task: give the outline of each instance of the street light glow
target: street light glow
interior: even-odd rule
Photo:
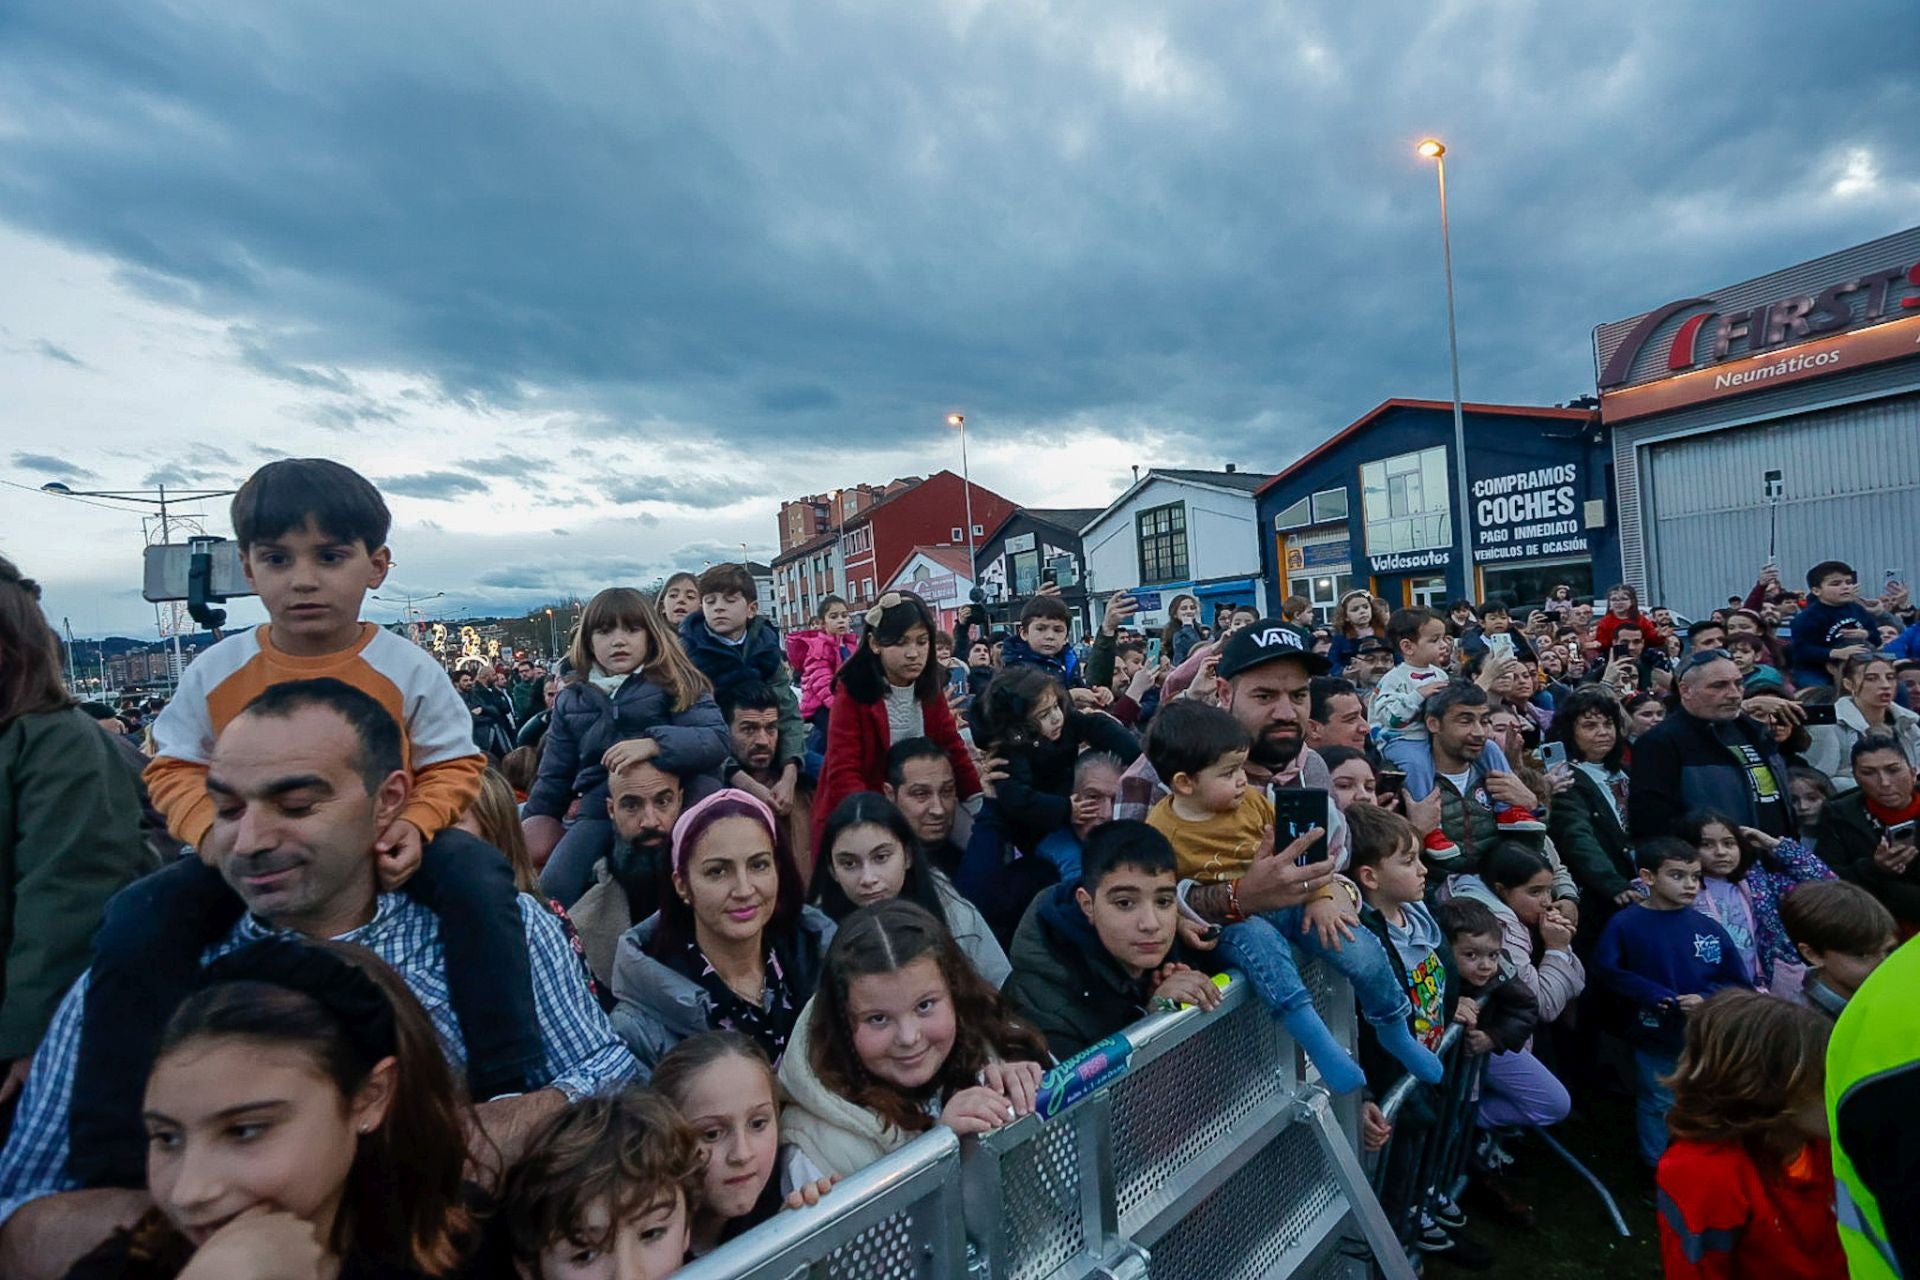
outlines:
[[[1436,138],[1429,137],[1420,141],[1416,147],[1417,154],[1427,159],[1437,159],[1444,156],[1446,152],[1446,146]]]
[[[964,415],[960,413],[954,412],[947,415],[946,421],[948,426],[957,428],[963,426],[965,421]]]

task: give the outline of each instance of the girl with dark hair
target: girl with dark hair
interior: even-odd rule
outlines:
[[[1776,839],[1752,828],[1742,828],[1723,813],[1698,809],[1682,816],[1674,834],[1699,850],[1703,885],[1692,907],[1720,923],[1733,940],[1755,989],[1792,998],[1801,991],[1806,969],[1779,916],[1780,900],[1799,883],[1835,879],[1835,873],[1794,838]]]
[[[1665,1276],[1670,1280],[1712,1277],[1766,1276],[1787,1280],[1817,1280],[1849,1274],[1834,1212],[1836,1193],[1825,1101],[1826,1058],[1831,1022],[1813,1010],[1751,992],[1724,990],[1705,1002],[1688,1020],[1685,1047],[1671,1080],[1673,1102],[1666,1119],[1672,1139],[1658,1165],[1657,1180],[1662,1208],[1660,1234]]]
[[[795,1163],[796,1148],[781,1141],[778,1120],[780,1093],[774,1070],[758,1044],[736,1032],[714,1030],[681,1042],[662,1057],[651,1082],[679,1111],[697,1139],[702,1160],[702,1185],[692,1225],[690,1254],[699,1257],[775,1215],[781,1209],[816,1204],[831,1189],[834,1178],[794,1184],[781,1171]]]
[[[707,681],[684,652],[677,635],[641,591],[612,587],[593,596],[572,639],[569,660],[582,677],[564,687],[556,697],[536,779],[524,809],[525,836],[549,896],[570,907],[593,883],[593,867],[613,845],[613,827],[608,804],[610,774],[649,760],[665,771],[685,775],[717,771],[730,748],[726,728]],[[577,800],[579,816],[570,828],[563,828],[562,819]]]
[[[1048,1053],[1041,1035],[1014,1016],[1002,995],[978,976],[944,925],[919,905],[895,898],[850,914],[829,950],[818,992],[801,1019],[778,1075],[791,1100],[782,1113],[783,1132],[806,1156],[805,1176],[851,1175],[940,1123],[964,1136],[985,1133],[1031,1112]]]
[[[1547,819],[1550,838],[1581,889],[1580,921],[1582,942],[1596,938],[1607,917],[1636,900],[1639,893],[1632,845],[1626,829],[1629,778],[1624,766],[1628,742],[1628,722],[1617,698],[1607,689],[1589,685],[1575,690],[1557,707],[1547,739],[1565,745],[1573,785],[1554,797]]]
[[[234,1275],[332,1274],[360,1280],[458,1275],[473,1225],[463,1204],[464,1103],[428,1017],[404,983],[370,953],[348,944],[271,939],[223,956],[207,967],[207,985],[184,1001],[168,1023],[146,1084],[144,1114],[149,1137],[147,1183],[155,1208],[134,1226],[116,1232],[69,1271],[69,1280],[211,1280]]]
[[[959,732],[945,694],[945,675],[933,658],[934,619],[918,595],[889,591],[864,615],[865,629],[859,646],[838,671],[829,719],[825,756],[813,802],[813,848],[821,848],[826,819],[847,795],[860,791],[881,791],[887,782],[886,757],[893,744],[924,735],[940,746],[952,762],[959,797],[964,801],[980,794],[980,781],[970,753]]]
[[[827,822],[824,853],[815,866],[810,899],[837,922],[857,909],[895,898],[916,902],[945,923],[980,976],[999,989],[1012,971],[1008,959],[979,910],[962,896],[943,873],[924,859],[910,825],[897,807],[882,796],[863,791],[841,802]]]
[[[1126,767],[1139,758],[1141,747],[1134,734],[1104,712],[1076,710],[1060,681],[1041,667],[1015,666],[999,672],[975,704],[975,738],[1004,763],[1006,778],[995,786],[994,804],[1014,845],[1028,853],[1035,852],[1048,835],[1069,825],[1074,768],[1083,748],[1111,754]]]
[[[1388,614],[1377,605],[1373,597],[1364,589],[1348,591],[1341,596],[1334,610],[1331,644],[1328,656],[1332,664],[1331,675],[1339,676],[1356,655],[1358,642],[1367,636],[1384,638]]]
[[[753,1039],[776,1064],[785,1052],[801,1009],[813,994],[834,924],[826,915],[802,903],[802,884],[777,818],[764,803],[744,791],[726,789],[683,811],[672,832],[671,893],[663,898],[661,909],[620,938],[613,968],[613,1028],[649,1070],[674,1043],[708,1030],[737,1030]]]
[[[1167,607],[1168,620],[1161,634],[1161,651],[1176,666],[1185,662],[1195,648],[1208,642],[1208,633],[1200,624],[1200,606],[1197,597],[1189,594],[1179,594],[1174,597]]]
[[[30,1062],[63,995],[88,964],[90,939],[109,897],[158,865],[142,834],[142,806],[138,778],[119,748],[69,697],[61,679],[58,642],[40,610],[38,585],[0,556],[0,815],[0,874],[9,906],[11,948],[0,974],[0,1106],[24,1085]]]
[[[1631,627],[1641,631],[1648,649],[1661,650],[1664,642],[1652,620],[1641,613],[1636,590],[1629,584],[1616,584],[1608,589],[1605,599],[1606,612],[1596,624],[1594,635],[1597,646],[1604,650],[1611,649],[1616,635],[1622,628]]]
[[[1517,841],[1502,841],[1484,857],[1479,875],[1456,875],[1447,880],[1447,896],[1476,899],[1490,908],[1501,924],[1503,951],[1522,982],[1536,995],[1542,1026],[1555,1022],[1585,987],[1584,965],[1571,949],[1573,929],[1552,899],[1553,881],[1551,864],[1540,851]]]
[[[655,600],[656,606],[670,627],[677,630],[683,620],[702,607],[697,575],[683,571],[674,573],[666,581]]]

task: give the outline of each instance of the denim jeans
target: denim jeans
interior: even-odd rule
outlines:
[[[1636,1077],[1636,1128],[1640,1153],[1644,1163],[1650,1168],[1657,1165],[1668,1144],[1666,1116],[1673,1102],[1672,1092],[1659,1080],[1675,1071],[1677,1055],[1659,1050],[1636,1048],[1634,1054]]]
[[[1324,946],[1315,931],[1302,932],[1305,916],[1302,906],[1259,914],[1223,930],[1219,951],[1228,964],[1241,970],[1267,1005],[1280,1015],[1309,1004],[1311,996],[1300,977],[1294,950],[1296,946],[1331,965],[1351,983],[1364,1016],[1373,1023],[1404,1022],[1411,1010],[1410,1000],[1392,970],[1391,963],[1377,937],[1364,927],[1355,927],[1352,939],[1342,939],[1338,950]]]
[[[1413,737],[1390,735],[1381,742],[1381,753],[1385,760],[1405,774],[1405,793],[1415,800],[1425,799],[1433,790],[1436,784],[1430,741],[1426,736]],[[1497,743],[1490,739],[1486,742],[1481,761],[1488,771],[1510,772],[1510,765]]]
[[[552,852],[540,876],[542,894],[566,907],[572,907],[595,882],[596,866],[612,849],[614,834],[613,822],[607,817],[580,817],[565,833]]]

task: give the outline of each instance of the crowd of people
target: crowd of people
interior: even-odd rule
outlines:
[[[1046,1070],[1153,1012],[1220,1005],[1219,973],[1240,973],[1334,1092],[1361,1094],[1365,1144],[1403,1162],[1442,1123],[1472,1147],[1470,1197],[1424,1186],[1399,1206],[1427,1256],[1472,1269],[1504,1244],[1467,1214],[1516,1230],[1568,1207],[1527,1204],[1511,1184],[1515,1134],[1627,1093],[1670,1277],[1897,1275],[1920,1255],[1913,1135],[1919,1044],[1919,925],[1920,624],[1900,583],[1867,600],[1846,564],[1813,565],[1801,596],[1770,566],[1744,597],[1689,625],[1626,588],[1417,609],[1352,591],[1323,624],[1291,598],[1277,617],[1175,597],[1163,632],[1144,635],[1122,593],[1083,639],[1059,593],[1044,587],[998,627],[975,605],[949,635],[916,595],[826,601],[812,625],[781,636],[740,564],[673,575],[657,593],[610,586],[588,601],[564,654],[454,667],[359,615],[390,566],[388,508],[372,484],[332,461],[284,459],[261,468],[232,499],[233,534],[269,620],[200,654],[163,707],[75,703],[33,582],[0,559],[0,866],[9,896],[0,1043],[7,1139],[0,1161],[0,1274],[21,1277],[660,1277],[779,1213],[833,1197],[837,1183],[938,1125],[976,1136],[1034,1112]],[[1477,1058],[1481,1090],[1457,1122],[1412,1105],[1390,1122],[1377,1101],[1406,1074],[1430,1089]],[[1356,1056],[1327,1030],[1301,972],[1317,962],[1347,977],[1364,1018]]]

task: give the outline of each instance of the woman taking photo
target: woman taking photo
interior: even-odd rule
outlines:
[[[1581,938],[1595,937],[1609,916],[1635,900],[1636,873],[1632,846],[1626,832],[1628,780],[1623,763],[1628,741],[1628,722],[1617,699],[1606,689],[1590,686],[1575,690],[1558,709],[1549,731],[1549,740],[1565,744],[1573,785],[1555,797],[1547,815],[1550,837],[1581,889]]]
[[[613,970],[613,1027],[648,1071],[674,1043],[708,1030],[735,1030],[751,1038],[776,1066],[782,1058],[799,1012],[813,994],[834,922],[802,902],[802,885],[776,818],[766,805],[746,792],[725,789],[686,810],[675,824],[672,839],[672,890],[659,912],[632,928],[619,942]]]
[[[90,939],[110,896],[159,865],[143,839],[138,781],[114,742],[70,699],[62,681],[57,640],[40,611],[38,586],[0,556],[0,814],[0,868],[10,903],[0,1008],[0,1106],[23,1086],[31,1059],[63,995],[88,964]]]
[[[1899,682],[1893,659],[1873,654],[1857,654],[1847,660],[1840,675],[1844,695],[1835,702],[1836,724],[1808,726],[1811,745],[1807,753],[1806,765],[1828,775],[1842,790],[1853,787],[1851,753],[1854,744],[1870,734],[1886,736],[1898,743],[1909,765],[1920,768],[1920,714],[1895,703]]]
[[[919,856],[918,843],[903,814],[881,795],[862,792],[840,803],[826,823],[824,854],[815,867],[810,900],[837,923],[856,909],[898,897],[915,902],[943,921],[976,971],[995,988],[1003,986],[1011,971],[1009,960],[978,909],[958,892],[946,876]]]

